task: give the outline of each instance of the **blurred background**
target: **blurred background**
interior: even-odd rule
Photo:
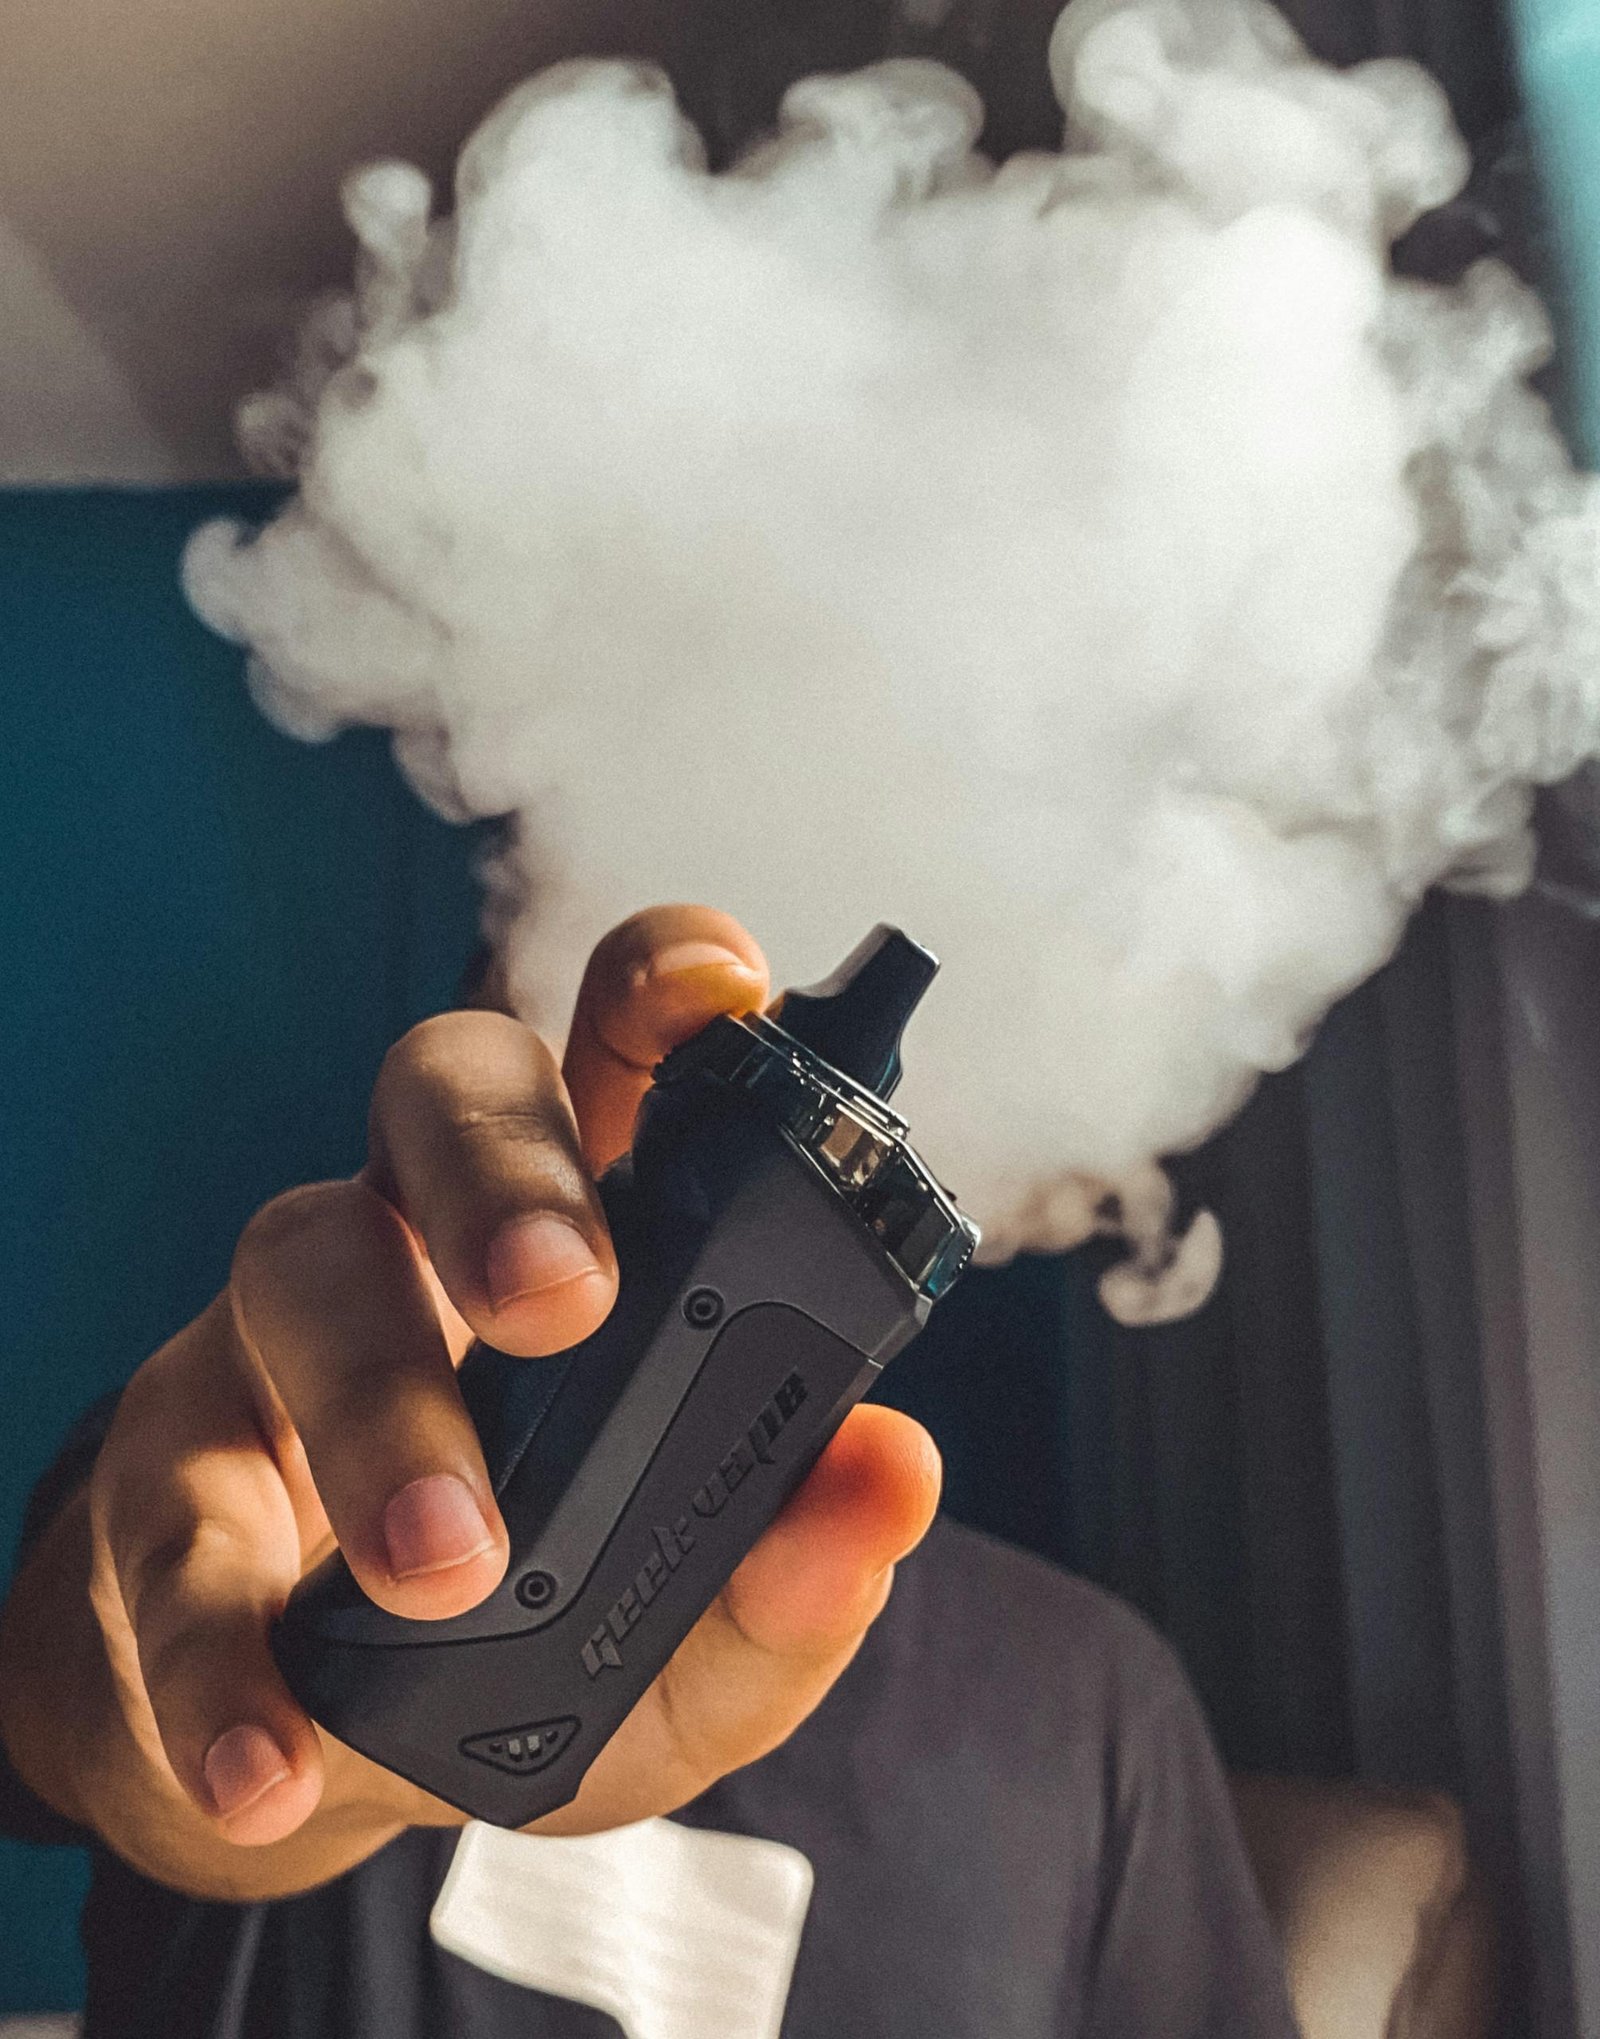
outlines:
[[[798,69],[923,48],[959,64],[987,94],[994,150],[1053,139],[1042,49],[1056,8],[728,1],[675,13],[484,0],[227,1],[13,0],[0,65],[0,827],[0,1246],[8,1304],[0,1385],[0,1548],[12,1549],[26,1496],[77,1411],[122,1378],[216,1291],[242,1221],[278,1188],[359,1165],[367,1089],[388,1041],[451,998],[476,938],[475,837],[428,818],[370,736],[304,750],[269,730],[246,701],[236,658],[185,611],[175,573],[187,531],[219,507],[259,514],[273,497],[236,471],[231,405],[271,371],[296,312],[349,265],[335,188],[353,160],[401,153],[442,172],[473,121],[515,78],[572,49],[650,49],[717,134],[748,131]],[[1081,1571],[1138,1603],[1178,1645],[1234,1770],[1445,1793],[1461,1807],[1504,1943],[1504,2032],[1600,2039],[1600,939],[1581,809],[1554,810],[1543,886],[1513,907],[1435,904],[1391,968],[1338,1009],[1305,1064],[1265,1086],[1233,1129],[1178,1168],[1184,1195],[1218,1209],[1231,1247],[1224,1285],[1200,1317],[1161,1331],[1120,1330],[1097,1306],[1093,1251],[980,1275],[961,1288],[887,1389],[945,1448],[950,1511]],[[1556,302],[1565,346],[1555,393],[1577,444],[1600,447],[1600,7],[1591,0],[1328,0],[1287,10],[1325,56],[1418,55],[1446,82],[1481,167],[1467,198],[1417,229],[1403,259],[1433,275],[1498,248]],[[75,1930],[85,1866],[72,1852],[0,1848],[0,2014],[70,2011],[80,1990]]]

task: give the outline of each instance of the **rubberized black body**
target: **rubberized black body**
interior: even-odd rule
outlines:
[[[346,1743],[473,1816],[507,1827],[523,1826],[573,1799],[585,1772],[883,1366],[919,1329],[930,1307],[809,1160],[749,1099],[691,1082],[648,1095],[632,1153],[600,1185],[622,1272],[618,1302],[601,1330],[569,1353],[548,1361],[515,1359],[479,1345],[460,1373],[511,1537],[511,1561],[500,1589],[471,1613],[439,1622],[406,1621],[375,1607],[336,1555],[301,1583],[273,1636],[276,1657],[292,1689],[316,1719]]]

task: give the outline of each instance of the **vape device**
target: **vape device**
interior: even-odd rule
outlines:
[[[273,1634],[275,1657],[301,1704],[339,1739],[477,1818],[514,1829],[569,1802],[598,1754],[887,1362],[912,1338],[971,1259],[978,1232],[918,1158],[887,1101],[900,1075],[899,1037],[938,964],[901,932],[880,925],[824,984],[785,995],[776,1016],[719,1017],[660,1063],[640,1112],[633,1148],[599,1184],[621,1271],[618,1299],[602,1328],[564,1355],[529,1361],[476,1344],[459,1373],[510,1537],[510,1565],[496,1593],[468,1613],[435,1622],[399,1618],[370,1603],[337,1553],[299,1584]]]

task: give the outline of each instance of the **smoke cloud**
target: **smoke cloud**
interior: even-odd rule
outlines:
[[[788,982],[821,976],[874,918],[900,921],[947,965],[910,1038],[902,1102],[921,1146],[1005,1252],[1119,1230],[1132,1245],[1104,1292],[1125,1320],[1170,1316],[1204,1299],[1221,1251],[1209,1217],[1174,1241],[1162,1158],[1194,1146],[1303,1049],[1327,1007],[1386,960],[1430,885],[1511,894],[1531,875],[1530,792],[1600,750],[1600,506],[1525,380],[1549,349],[1537,299],[1494,263],[1448,289],[1395,278],[1391,241],[1463,184],[1468,162],[1437,85],[1405,62],[1325,69],[1262,0],[1073,0],[1051,51],[1066,147],[992,166],[973,151],[982,107],[954,73],[910,60],[795,85],[775,137],[715,176],[660,75],[616,62],[560,65],[512,93],[465,146],[448,217],[417,170],[385,162],[351,178],[345,204],[362,249],[354,292],[319,308],[288,384],[245,405],[241,433],[257,464],[299,481],[289,505],[258,534],[213,524],[191,542],[186,584],[202,616],[250,649],[261,704],[300,736],[385,724],[417,791],[447,816],[514,815],[489,907],[521,1010],[558,1033],[588,947],[609,924],[654,899],[703,898],[743,917]]]

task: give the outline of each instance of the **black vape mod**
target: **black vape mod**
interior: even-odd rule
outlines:
[[[571,1800],[591,1763],[855,1405],[969,1263],[978,1233],[914,1153],[886,1101],[900,1076],[899,1036],[938,964],[899,931],[880,926],[823,985],[785,995],[777,1017],[719,1018],[661,1062],[640,1113],[633,1149],[600,1183],[622,1279],[606,1324],[572,1351],[548,1360],[515,1359],[479,1343],[459,1373],[511,1539],[510,1567],[495,1594],[467,1614],[433,1622],[398,1618],[370,1603],[337,1553],[300,1583],[273,1635],[274,1654],[292,1689],[316,1720],[349,1745],[479,1819],[519,1828]]]

